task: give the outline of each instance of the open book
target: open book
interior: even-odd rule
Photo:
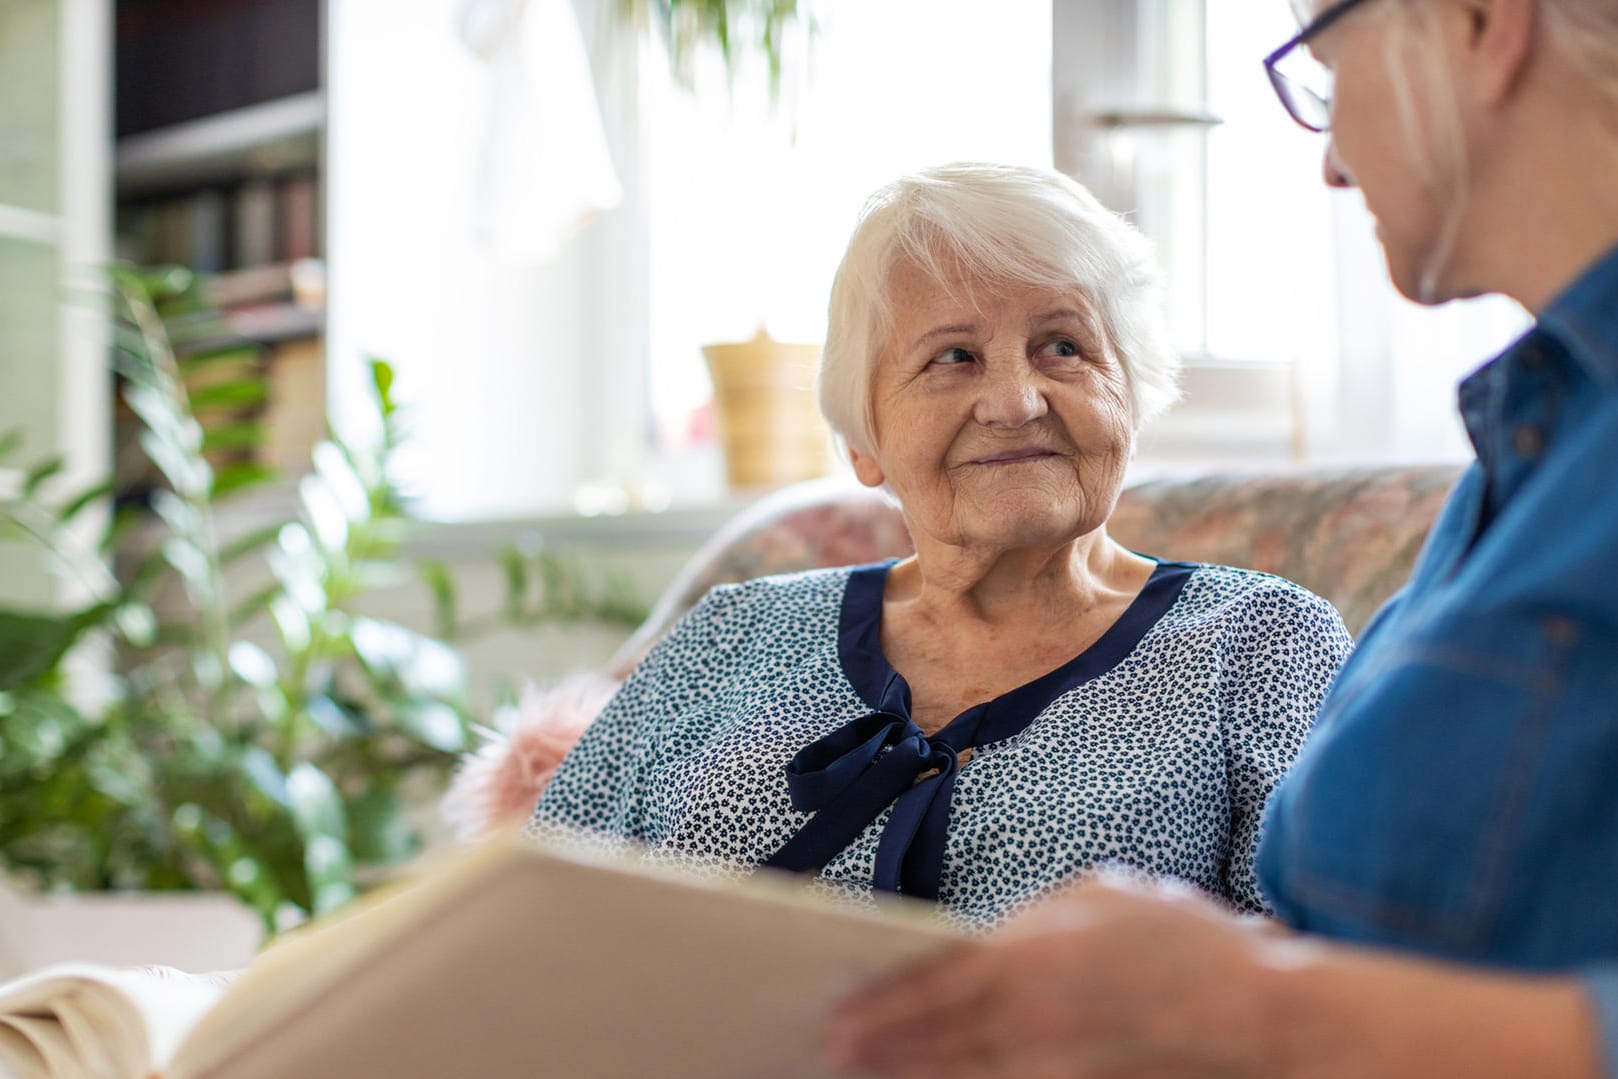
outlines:
[[[235,980],[154,970],[58,967],[0,986],[0,1076],[49,1079],[101,1076],[135,1079],[284,1079],[291,1076],[813,1076],[825,1074],[818,1049],[820,1025],[832,1003],[870,978],[961,941],[916,901],[889,901],[870,911],[832,904],[794,878],[766,870],[740,881],[687,876],[576,850],[500,841],[463,853],[328,924],[317,924],[270,950]]]

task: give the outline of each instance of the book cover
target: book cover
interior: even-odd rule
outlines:
[[[871,978],[962,941],[916,901],[894,900],[870,908],[832,903],[801,879],[765,870],[739,880],[650,868],[637,861],[574,849],[500,840],[465,853],[328,924],[317,925],[272,950],[199,1009],[200,990],[187,996],[191,1010],[148,1006],[154,998],[137,985],[118,995],[84,993],[84,975],[37,975],[24,988],[0,987],[0,1059],[22,1075],[66,1079],[99,1074],[176,1079],[255,1079],[296,1075],[481,1076],[820,1076],[828,1074],[819,1054],[820,1027],[833,1003]]]

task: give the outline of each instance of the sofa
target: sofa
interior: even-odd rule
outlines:
[[[1404,581],[1459,468],[1451,465],[1369,467],[1159,478],[1124,490],[1110,523],[1111,534],[1130,549],[1168,559],[1237,565],[1287,577],[1333,602],[1354,634]],[[725,526],[693,556],[660,598],[648,618],[600,672],[583,672],[555,687],[528,695],[498,738],[467,759],[445,802],[445,812],[464,835],[498,831],[525,817],[566,750],[646,652],[706,591],[718,584],[810,568],[857,564],[910,554],[913,548],[896,505],[880,494],[844,481],[820,480],[795,485],[764,497]]]

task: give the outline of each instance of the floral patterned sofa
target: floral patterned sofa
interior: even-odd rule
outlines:
[[[1231,564],[1278,574],[1300,583],[1335,604],[1354,634],[1403,581],[1459,468],[1436,465],[1213,475],[1152,481],[1129,488],[1122,494],[1109,529],[1130,549],[1165,558]],[[615,687],[677,619],[713,585],[799,569],[863,563],[912,552],[898,508],[880,494],[839,480],[798,484],[764,498],[724,527],[694,556],[662,596],[649,617],[600,674],[581,676],[546,692],[532,694],[507,724],[506,737],[470,758],[446,801],[446,811],[464,834],[482,834],[525,816],[557,763]]]

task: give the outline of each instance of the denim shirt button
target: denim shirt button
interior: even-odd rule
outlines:
[[[1543,631],[1547,640],[1554,645],[1564,647],[1568,646],[1576,642],[1579,635],[1577,626],[1572,619],[1562,616],[1553,616],[1545,619],[1542,625]]]
[[[1541,428],[1536,425],[1525,423],[1513,429],[1511,439],[1512,447],[1517,454],[1526,458],[1536,457],[1543,451],[1545,444],[1545,437]]]

